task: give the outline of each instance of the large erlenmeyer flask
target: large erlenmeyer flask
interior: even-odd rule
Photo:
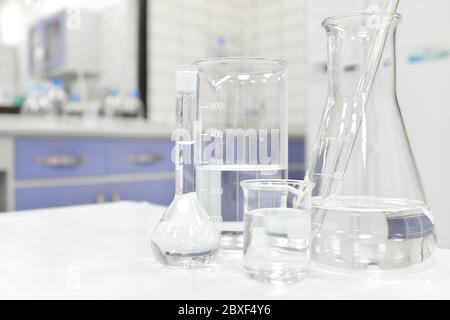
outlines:
[[[373,265],[383,268],[393,268],[407,266],[423,261],[434,251],[436,239],[434,224],[424,194],[420,178],[408,139],[396,94],[395,34],[401,16],[391,13],[352,13],[329,18],[324,23],[329,42],[329,95],[320,130],[313,151],[307,177],[317,185],[312,194],[315,219],[324,219],[323,225],[314,242],[312,252],[314,260],[339,267],[364,268]],[[387,41],[372,86],[367,86],[367,90],[359,90],[364,73],[369,69],[368,63],[373,63],[371,47],[380,31],[380,25],[387,25]]]

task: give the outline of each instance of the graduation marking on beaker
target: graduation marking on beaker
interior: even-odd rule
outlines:
[[[326,141],[330,141],[337,140],[339,142],[347,142],[352,141],[353,135],[347,134],[349,135],[339,136],[340,137],[332,136],[328,136],[324,137],[325,142]]]
[[[212,187],[208,189],[201,189],[198,191],[205,193],[207,193],[211,195],[222,195],[223,193],[223,188],[219,187]]]
[[[330,177],[340,180],[343,180],[344,176],[344,172],[336,172],[334,173],[318,173],[314,174],[317,176]]]
[[[224,108],[224,103],[222,102],[213,102],[209,105],[204,105],[199,107],[202,109],[208,109],[212,111],[222,111]]]

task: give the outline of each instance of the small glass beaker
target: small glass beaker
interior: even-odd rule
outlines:
[[[305,278],[310,264],[310,248],[313,236],[319,225],[314,222],[311,215],[311,192],[313,184],[308,182],[292,180],[248,180],[241,183],[244,197],[244,265],[252,279],[277,283],[294,283]]]

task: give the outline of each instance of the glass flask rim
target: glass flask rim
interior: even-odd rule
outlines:
[[[245,180],[240,183],[242,189],[247,190],[264,191],[277,189],[275,188],[279,187],[284,187],[288,186],[305,188],[310,191],[314,188],[315,184],[314,182],[304,180],[286,179],[253,179],[249,180]]]
[[[289,70],[289,64],[284,60],[266,57],[248,56],[231,56],[227,57],[209,58],[195,61],[190,65],[196,66],[201,73],[203,69],[222,64],[233,64],[249,62],[258,65],[271,65],[275,67],[273,71],[261,72],[257,72],[256,67],[254,72],[245,71],[245,73],[250,73],[254,74],[271,72],[275,73],[286,72]]]
[[[335,23],[340,20],[349,19],[347,18],[364,17],[377,16],[382,17],[391,16],[394,21],[399,22],[403,19],[402,15],[396,12],[390,12],[386,11],[376,12],[354,11],[356,12],[349,12],[336,15],[328,17],[322,22],[322,26],[325,27],[337,27],[344,26],[344,24],[342,23]]]

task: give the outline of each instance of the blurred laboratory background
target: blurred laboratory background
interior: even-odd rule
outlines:
[[[201,59],[229,56],[262,56],[286,60],[289,65],[289,177],[303,178],[309,150],[314,139],[327,96],[327,64],[326,35],[321,25],[322,20],[328,16],[348,11],[367,10],[377,0],[147,0],[0,0],[0,212],[118,201],[146,201],[168,206],[174,195],[174,176],[170,136],[175,124],[174,69],[177,64],[190,63]],[[450,248],[450,214],[448,196],[450,190],[445,181],[450,181],[449,121],[450,117],[450,24],[448,17],[450,2],[446,0],[408,0],[400,2],[399,11],[404,18],[398,32],[398,97],[424,186],[438,229],[440,246]]]

